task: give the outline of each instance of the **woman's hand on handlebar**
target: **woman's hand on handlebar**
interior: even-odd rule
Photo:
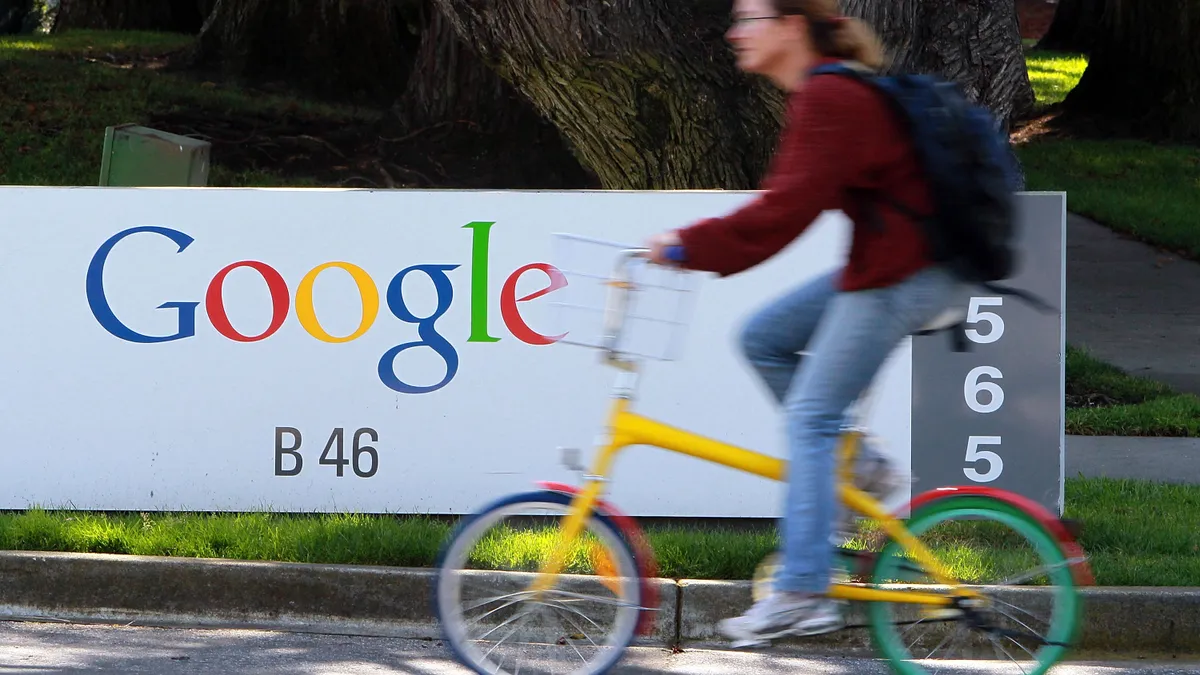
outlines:
[[[655,264],[669,266],[677,266],[680,261],[669,256],[673,247],[680,247],[680,239],[676,231],[669,231],[649,237],[645,246],[650,250],[644,256]]]

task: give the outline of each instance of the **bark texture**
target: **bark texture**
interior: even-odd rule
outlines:
[[[214,0],[61,0],[53,28],[53,32],[72,29],[131,30],[148,30],[191,33],[197,33]]]
[[[1015,2],[996,0],[843,0],[844,11],[865,21],[880,35],[891,58],[890,71],[924,72],[938,75],[958,83],[971,100],[987,106],[1006,126],[1026,117],[1033,111],[1035,99],[1026,69]]]
[[[1200,0],[1158,0],[1151,2],[1132,0],[1108,0],[1101,28],[1091,54],[1088,67],[1076,88],[1069,95],[1063,104],[1069,113],[1107,120],[1115,131],[1186,142],[1200,142]]]
[[[220,68],[226,75],[255,79],[280,79],[322,95],[389,101],[403,88],[418,40],[412,22],[420,3],[416,0],[217,0],[200,33],[195,65]]]
[[[421,39],[405,90],[393,108],[400,123],[413,135],[437,127],[451,128],[474,140],[476,145],[504,158],[495,160],[510,181],[531,173],[543,176],[538,182],[550,189],[595,185],[595,180],[568,150],[558,129],[540,115],[529,100],[482,61],[473,49],[460,38],[451,23],[431,0],[427,0],[422,10]]]
[[[738,72],[722,35],[728,25],[729,2],[703,0],[435,0],[459,33],[487,64],[532,101],[537,110],[560,130],[581,162],[595,173],[605,188],[613,189],[756,188],[776,143],[782,110],[782,97],[761,83]]]
[[[528,100],[484,63],[458,35],[443,13],[429,1],[422,9],[420,42],[403,95],[395,107],[399,118],[410,128],[420,128],[448,122],[465,122],[479,130],[490,132],[505,132],[521,126],[541,126],[543,122]]]
[[[1056,50],[1089,53],[1093,47],[1096,37],[1100,30],[1105,9],[1106,0],[1059,0],[1051,25],[1037,45],[1039,49]]]

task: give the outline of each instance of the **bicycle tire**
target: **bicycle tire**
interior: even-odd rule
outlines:
[[[451,605],[458,589],[454,576],[461,568],[454,565],[460,560],[464,548],[471,544],[471,537],[483,531],[486,526],[499,515],[512,510],[547,505],[566,507],[571,503],[573,497],[558,491],[544,490],[516,494],[502,498],[463,520],[450,535],[438,556],[437,573],[434,584],[434,609],[445,641],[458,661],[480,675],[508,675],[508,671],[490,667],[486,671],[476,652],[464,643],[464,633],[457,624],[461,616]],[[623,588],[633,597],[628,598],[629,606],[620,608],[619,632],[609,636],[608,643],[613,647],[608,655],[588,667],[570,671],[570,675],[602,675],[610,671],[621,659],[636,635],[639,616],[644,599],[637,557],[625,535],[612,519],[601,511],[593,510],[584,527],[598,533],[611,547],[610,552],[618,557],[618,567],[630,571]]]
[[[1056,571],[1046,573],[1057,592],[1053,593],[1054,617],[1045,637],[1046,644],[1036,659],[1036,665],[1032,671],[1021,669],[1028,675],[1043,675],[1064,658],[1067,648],[1079,635],[1082,607],[1075,578],[1066,554],[1057,538],[1033,515],[1012,504],[985,495],[969,495],[938,499],[916,509],[905,524],[913,535],[919,538],[931,525],[948,516],[959,516],[992,518],[1010,526],[1029,540],[1046,563],[1057,567]],[[897,637],[890,612],[895,603],[869,601],[867,609],[871,636],[877,648],[888,661],[893,671],[899,675],[924,675],[929,672],[914,662],[910,652]],[[888,571],[898,567],[903,548],[899,542],[889,539],[875,563],[872,581],[878,584],[893,578]]]

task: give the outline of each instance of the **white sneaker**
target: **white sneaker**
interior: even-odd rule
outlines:
[[[820,596],[795,597],[785,593],[774,592],[756,603],[742,616],[722,620],[716,625],[722,634],[733,641],[733,647],[737,648],[764,644],[770,640],[790,635],[807,636],[833,632],[845,626],[839,602]]]

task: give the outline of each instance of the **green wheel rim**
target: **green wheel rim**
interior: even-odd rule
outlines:
[[[1078,634],[1081,608],[1072,572],[1058,543],[1039,522],[1021,510],[998,500],[985,497],[970,496],[941,499],[915,511],[905,526],[918,538],[933,525],[944,520],[965,517],[983,518],[1006,525],[1026,539],[1036,551],[1041,566],[1050,567],[1045,573],[1054,591],[1052,601],[1052,618],[1045,636],[1048,642],[1071,644]],[[895,672],[901,675],[926,675],[928,671],[916,663],[892,622],[892,603],[870,602],[867,607],[872,638]],[[885,546],[876,563],[873,576],[876,581],[898,578],[898,563],[903,562],[903,546],[891,539]],[[1044,645],[1036,653],[1036,663],[1028,675],[1043,675],[1066,654],[1066,646]],[[1020,654],[1028,660],[1029,655],[1022,650]]]

